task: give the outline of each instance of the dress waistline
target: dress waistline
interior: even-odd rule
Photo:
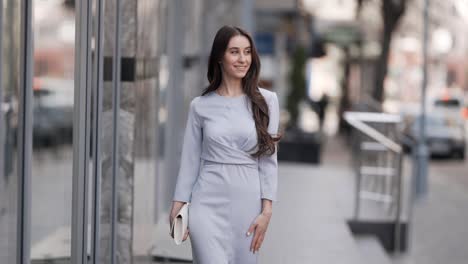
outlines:
[[[219,161],[209,160],[205,159],[201,159],[202,163],[202,165],[230,165],[245,166],[250,168],[257,169],[258,167],[258,163],[254,162],[248,163],[239,163]]]

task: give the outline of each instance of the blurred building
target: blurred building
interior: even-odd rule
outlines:
[[[1,2],[0,31],[0,96],[2,105],[0,119],[0,255],[1,263],[47,263],[52,261],[82,263],[89,257],[92,263],[150,263],[155,256],[161,258],[184,258],[185,254],[169,253],[163,243],[168,240],[167,218],[177,174],[187,110],[190,100],[201,93],[207,83],[206,76],[207,59],[215,33],[223,25],[239,25],[249,30],[259,42],[264,70],[261,77],[270,89],[279,89],[284,81],[274,75],[276,62],[283,65],[287,31],[275,32],[265,26],[269,22],[257,21],[256,15],[265,9],[265,4],[251,0],[196,0],[192,1],[170,0],[139,1],[125,0],[84,1],[60,0],[6,0]],[[294,12],[295,5],[289,4],[286,13]],[[277,5],[284,5],[285,1],[278,1]]]
[[[429,69],[428,92],[429,98],[439,97],[447,92],[455,95],[466,94],[467,50],[466,26],[468,22],[466,14],[467,6],[465,1],[452,0],[450,1],[429,1]],[[421,67],[422,63],[423,19],[424,0],[408,1],[406,10],[393,36],[389,64],[389,70],[385,84],[386,104],[388,111],[397,111],[401,102],[409,108],[418,108],[412,104],[417,104],[420,98],[422,75]],[[380,1],[365,1],[360,15],[359,22],[364,32],[366,46],[373,47],[375,51],[364,56],[371,58],[379,54],[379,31],[382,27],[381,10]]]
[[[302,0],[300,5],[301,9],[311,15],[313,23],[311,27],[314,35],[329,45],[337,47],[341,52],[334,60],[337,64],[336,79],[341,85],[339,91],[345,99],[355,103],[360,102],[378,107],[372,100],[372,95],[375,84],[376,66],[382,49],[381,42],[383,28],[382,7],[382,0],[362,1],[362,5],[359,9],[358,1],[330,1]],[[464,0],[453,0],[449,1],[429,1],[429,67],[428,94],[430,99],[445,96],[466,97],[467,85],[466,75],[468,67],[467,62],[467,44],[466,31],[468,7]],[[422,77],[423,16],[424,0],[406,1],[405,10],[392,36],[388,66],[388,72],[384,84],[384,107],[386,111],[397,112],[401,110],[411,112],[418,108],[420,98]],[[309,82],[310,96],[319,97],[322,92],[312,89],[312,84],[319,85],[323,70],[327,67],[317,66],[318,59],[308,69],[313,71],[318,68],[320,73],[311,74]]]
[[[113,0],[91,1],[56,0],[2,0],[0,7],[0,262],[9,264],[32,263],[84,263],[88,257],[91,263],[150,263],[153,257],[183,259],[191,258],[186,251],[179,252],[168,246],[167,220],[178,169],[184,129],[189,103],[207,84],[206,75],[207,61],[215,33],[223,25],[240,25],[251,32],[258,47],[262,63],[261,86],[277,92],[282,108],[291,87],[288,78],[291,53],[299,43],[307,46],[311,58],[308,70],[309,96],[314,100],[326,93],[330,96],[335,122],[339,117],[339,98],[347,98],[352,102],[359,102],[368,96],[374,84],[375,62],[380,50],[379,41],[382,25],[379,0],[365,1],[358,17],[356,1],[280,0]],[[443,91],[466,94],[468,8],[463,0],[431,1],[430,87],[434,96]],[[421,77],[422,0],[408,1],[407,10],[393,38],[389,72],[385,83],[387,108],[396,110],[401,102],[418,102]],[[310,120],[310,108],[304,115],[304,120]]]

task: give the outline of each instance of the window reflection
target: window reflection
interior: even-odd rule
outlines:
[[[72,143],[74,92],[74,54],[75,14],[74,5],[70,5],[69,1],[60,1],[44,0],[34,2],[33,8],[34,40],[33,62],[34,66],[33,91],[33,151],[31,177],[32,181],[31,244],[31,260],[36,261],[53,261],[70,258],[71,246],[71,217],[73,148]]]
[[[16,263],[16,249],[17,243],[16,239],[17,221],[17,185],[18,181],[17,174],[16,144],[17,140],[16,135],[18,119],[18,82],[19,74],[18,70],[19,60],[19,30],[20,20],[19,13],[20,9],[18,1],[12,0],[3,0],[3,8],[0,12],[3,12],[3,26],[0,30],[2,34],[2,61],[0,61],[2,73],[2,82],[0,85],[0,158],[0,259],[2,263]]]

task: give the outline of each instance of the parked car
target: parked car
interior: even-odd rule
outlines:
[[[74,102],[73,95],[73,80],[54,79],[46,78],[41,78],[36,84],[33,93],[34,98],[33,119],[33,137],[35,145],[40,146],[52,146],[60,144],[72,142],[73,120],[73,106]]]
[[[464,109],[465,105],[464,101],[462,97],[452,96],[445,96],[447,97],[434,98],[432,107],[430,110],[435,112],[442,113],[448,115],[460,116],[462,119],[464,116]]]
[[[431,155],[444,156],[455,156],[463,160],[465,156],[466,134],[464,122],[462,118],[458,116],[449,115],[442,113],[431,113],[426,116],[426,143]],[[418,141],[420,137],[420,123],[422,119],[419,115],[414,121],[408,124],[404,131],[404,138],[403,142],[404,148],[408,150],[414,147],[414,143]]]

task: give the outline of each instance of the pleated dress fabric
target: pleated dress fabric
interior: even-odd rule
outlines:
[[[246,236],[249,227],[261,212],[261,199],[276,201],[277,185],[277,154],[253,158],[250,154],[256,152],[257,136],[249,97],[245,95],[234,97],[224,97],[214,92],[194,98],[191,103],[187,121],[183,144],[180,167],[173,201],[190,202],[189,211],[189,226],[194,264],[256,264],[258,253],[254,254],[249,250],[254,235]],[[259,89],[268,104],[270,117],[268,132],[273,135],[277,135],[279,122],[279,108],[276,93],[260,88]]]

